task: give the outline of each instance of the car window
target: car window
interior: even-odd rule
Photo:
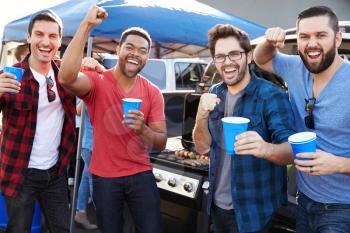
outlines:
[[[162,90],[162,89],[166,89],[166,69],[164,61],[148,60],[145,66],[140,73],[144,77],[149,80],[159,88]],[[104,59],[103,64],[105,67],[109,69],[116,65],[118,60],[118,59],[113,58],[115,59]]]
[[[176,86],[177,91],[178,90],[194,90],[199,82],[200,82],[200,78],[202,75],[204,71],[206,64],[185,62],[176,62],[175,65]]]
[[[166,89],[166,67],[164,62],[162,61],[149,60],[146,64],[145,66],[140,73],[158,87],[162,90],[162,89]]]

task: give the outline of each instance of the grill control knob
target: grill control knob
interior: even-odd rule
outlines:
[[[156,182],[161,182],[163,179],[162,175],[158,173],[156,173],[154,174]]]
[[[183,187],[185,191],[190,192],[194,191],[193,190],[193,184],[191,182],[187,182],[183,185],[185,186]]]
[[[176,179],[172,177],[172,179],[171,177],[168,181],[168,185],[172,187],[175,187],[176,185]]]

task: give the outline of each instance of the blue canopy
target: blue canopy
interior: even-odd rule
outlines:
[[[50,8],[54,11],[62,18],[64,27],[63,33],[64,41],[66,45],[74,34],[85,15],[88,10],[93,4],[97,4],[107,10],[109,17],[100,25],[96,27],[91,31],[91,35],[95,37],[94,49],[107,52],[112,52],[117,41],[123,31],[128,27],[137,26],[144,28],[149,32],[152,38],[163,50],[167,50],[171,52],[178,51],[188,55],[204,55],[200,53],[207,48],[207,32],[213,26],[220,23],[231,24],[246,31],[252,40],[253,39],[263,35],[266,29],[265,27],[238,17],[220,11],[202,3],[192,0],[107,0],[103,1],[91,0],[71,0]],[[12,22],[6,25],[4,31],[3,41],[22,41],[26,39],[26,33],[30,17],[28,16]]]

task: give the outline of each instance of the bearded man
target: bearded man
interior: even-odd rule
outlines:
[[[293,127],[294,122],[290,104],[286,92],[274,84],[258,78],[254,73],[250,73],[249,68],[252,58],[252,50],[248,36],[245,32],[230,25],[217,25],[208,32],[208,45],[216,67],[223,81],[211,87],[208,94],[203,94],[200,99],[193,136],[194,141],[197,151],[202,154],[210,152],[210,161],[208,207],[208,211],[212,219],[215,233],[237,233],[247,232],[264,233],[269,232],[272,216],[280,205],[287,202],[287,189],[286,164],[293,162],[293,154],[287,140],[290,135],[294,133]],[[228,116],[247,117],[250,121],[247,131],[237,136],[233,155],[226,154],[224,142],[222,118]]]
[[[317,133],[317,151],[313,153],[301,153],[296,155],[304,160],[294,159],[297,170],[298,203],[297,214],[297,233],[340,232],[350,232],[350,145],[349,141],[350,131],[350,108],[348,102],[350,95],[349,89],[350,85],[350,63],[339,56],[338,49],[342,40],[342,34],[339,30],[337,15],[329,8],[324,6],[315,6],[302,11],[298,16],[296,24],[297,30],[297,37],[298,55],[286,55],[278,52],[278,48],[283,48],[286,34],[282,28],[269,28],[266,33],[266,40],[258,45],[254,53],[255,60],[261,68],[275,73],[282,77],[287,84],[298,131],[311,131]]]

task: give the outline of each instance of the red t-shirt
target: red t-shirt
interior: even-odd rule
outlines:
[[[125,124],[122,124],[123,117],[122,104],[122,98],[135,98],[142,99],[141,110],[144,114],[145,123],[161,121],[165,121],[164,110],[164,100],[159,88],[138,74],[136,78],[136,83],[130,92],[126,93],[118,85],[111,70],[109,70],[101,74],[94,72],[85,72],[91,82],[91,91],[82,99],[85,101],[94,132],[93,137],[93,148],[91,161],[89,171],[93,174],[103,177],[119,177],[131,175],[152,169],[148,153],[148,149],[139,136],[134,133],[134,131]]]

